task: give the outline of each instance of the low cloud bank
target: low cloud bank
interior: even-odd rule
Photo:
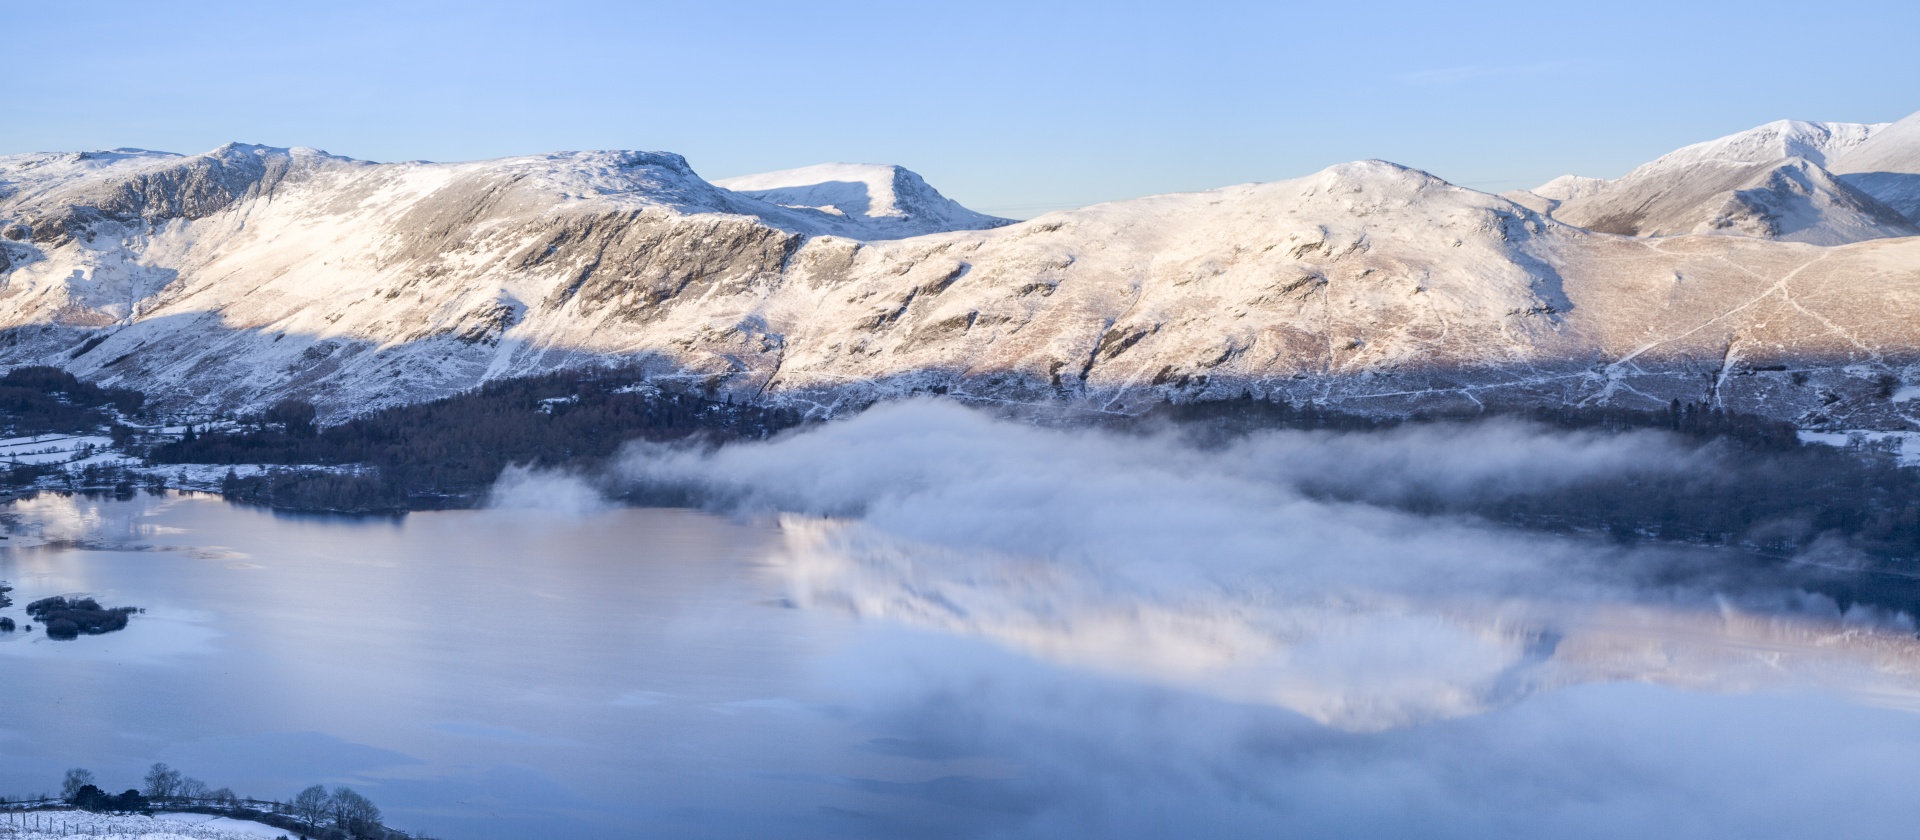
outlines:
[[[1400,511],[1383,505],[1410,497],[1472,494],[1486,499],[1559,489],[1615,475],[1708,470],[1707,456],[1670,434],[1565,432],[1509,420],[1367,433],[1266,432],[1220,447],[1197,447],[1175,433],[1148,435],[1039,428],[936,401],[892,405],[777,440],[702,451],[648,444],[628,448],[618,470],[630,482],[685,491],[736,511],[785,512],[786,570],[795,602],[985,638],[1043,658],[1207,692],[1221,698],[1281,706],[1343,729],[1376,730],[1483,712],[1549,688],[1606,680],[1649,680],[1704,687],[1826,681],[1834,659],[1849,673],[1920,664],[1920,656],[1898,635],[1911,625],[1860,609],[1845,617],[1825,598],[1744,580],[1728,554],[1666,548],[1624,548]],[[1835,645],[1832,639],[1884,624],[1883,645]],[[1899,679],[1869,681],[1872,691],[1907,691]],[[1768,649],[1770,658],[1719,655],[1743,647]],[[1360,501],[1326,501],[1330,489]]]
[[[1590,434],[1504,421],[1363,433],[1265,432],[1212,448],[1170,432],[1144,435],[1033,427],[942,403],[902,403],[770,441],[708,450],[630,446],[617,468],[625,482],[677,491],[733,512],[778,514],[786,540],[779,568],[793,603],[927,631],[878,634],[828,669],[848,714],[885,733],[887,753],[947,762],[987,756],[1021,768],[1016,774],[952,775],[924,782],[848,779],[952,836],[1680,837],[1725,835],[1790,837],[1821,829],[1836,803],[1853,803],[1832,819],[1866,833],[1906,823],[1897,779],[1917,765],[1909,756],[1875,752],[1882,738],[1920,744],[1920,719],[1867,705],[1920,710],[1920,650],[1905,619],[1835,605],[1741,566],[1729,552],[1617,546],[1396,509],[1411,500],[1444,496],[1502,499],[1625,476],[1707,473],[1713,453],[1668,433]]]
[[[1176,434],[1140,435],[1038,428],[936,401],[882,406],[852,419],[774,440],[703,451],[645,443],[628,447],[617,470],[624,480],[650,488],[672,488],[728,510],[851,519],[890,537],[958,550],[979,550],[1095,567],[1115,584],[1155,589],[1180,583],[1246,584],[1254,573],[1267,585],[1329,593],[1339,589],[1425,595],[1586,594],[1596,587],[1632,587],[1622,575],[1666,554],[1617,550],[1392,510],[1383,504],[1415,495],[1498,497],[1563,487],[1630,470],[1693,470],[1700,456],[1669,436],[1652,433],[1613,435],[1552,431],[1512,421],[1355,434],[1280,431],[1257,434],[1222,448],[1195,447]],[[1355,502],[1330,502],[1320,498],[1330,487]]]
[[[586,478],[567,472],[540,469],[513,463],[505,468],[490,490],[486,506],[490,509],[536,511],[552,514],[581,516],[602,512],[611,508],[611,504],[597,487]]]

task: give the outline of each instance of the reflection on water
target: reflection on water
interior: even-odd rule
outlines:
[[[1819,687],[1878,704],[1920,710],[1920,642],[1906,616],[1774,614],[1746,611],[1724,601],[1659,605],[1602,598],[1580,601],[1433,595],[1427,597],[1349,590],[1281,589],[1244,575],[1231,586],[1120,587],[1101,566],[944,548],[892,538],[857,523],[784,517],[784,565],[800,604],[992,640],[1048,660],[1201,691],[1230,701],[1277,705],[1342,730],[1375,731],[1485,712],[1542,691],[1596,682],[1647,682],[1707,691],[1746,691],[1766,687]]]
[[[0,570],[18,602],[78,591],[148,608],[126,632],[59,643],[28,633],[1,640],[0,791],[46,790],[67,766],[89,766],[110,785],[131,785],[153,760],[255,795],[286,796],[310,783],[351,784],[375,798],[396,825],[450,837],[1499,836],[1800,836],[1817,831],[1881,832],[1920,815],[1904,788],[1920,767],[1920,717],[1901,710],[1920,706],[1920,648],[1901,624],[1692,602],[1322,589],[1309,597],[1243,573],[1230,587],[1192,577],[1143,586],[1084,562],[917,543],[855,523],[798,517],[749,524],[686,511],[462,511],[373,520],[279,517],[196,495],[114,501],[52,496],[16,503]]]

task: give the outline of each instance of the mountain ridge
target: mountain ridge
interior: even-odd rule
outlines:
[[[1509,195],[1563,221],[1600,232],[1628,235],[1725,234],[1829,245],[1920,234],[1920,221],[1883,202],[1872,182],[1847,179],[1826,167],[1864,147],[1893,124],[1824,123],[1781,120],[1712,140],[1693,144],[1657,158],[1614,180],[1562,176],[1538,188]]]
[[[829,167],[736,191],[703,180],[677,154],[583,151],[454,164],[373,164],[306,150],[231,145],[197,157],[139,153],[0,157],[0,365],[55,363],[93,382],[141,386],[174,411],[252,411],[288,395],[313,399],[330,418],[454,393],[494,378],[613,363],[755,401],[791,404],[823,415],[914,392],[1131,412],[1158,401],[1253,395],[1336,404],[1362,411],[1470,410],[1494,403],[1603,403],[1653,407],[1679,398],[1824,427],[1913,428],[1900,392],[1920,357],[1920,236],[1819,245],[1735,235],[1623,236],[1584,229],[1561,218],[1579,196],[1553,207],[1529,207],[1381,160],[1344,164],[1293,180],[1113,202],[1012,223],[899,237],[868,219],[890,217],[871,181]],[[867,185],[869,205],[856,214],[806,191],[807,182]],[[1787,166],[1835,196],[1858,192],[1803,158]]]

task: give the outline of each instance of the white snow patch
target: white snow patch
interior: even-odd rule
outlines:
[[[1853,430],[1826,432],[1801,430],[1798,435],[1801,441],[1839,447],[1869,447],[1884,448],[1896,456],[1900,464],[1910,466],[1920,464],[1920,432]]]
[[[10,840],[49,840],[76,836],[97,837],[106,840],[249,840],[298,836],[298,833],[254,822],[194,813],[156,813],[151,816],[97,814],[81,811],[40,811],[0,815],[0,832]],[[36,819],[41,828],[35,829]]]
[[[229,471],[241,478],[261,475],[273,471],[316,471],[347,475],[356,475],[371,472],[371,468],[359,465],[266,464],[148,464],[143,468],[165,477],[174,488],[218,492]]]
[[[64,463],[79,460],[83,454],[106,450],[113,444],[110,437],[94,435],[45,434],[25,437],[0,439],[0,460],[16,461],[23,464]]]

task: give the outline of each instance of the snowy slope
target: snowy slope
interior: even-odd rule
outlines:
[[[1830,245],[1920,234],[1920,228],[1891,208],[1848,185],[1808,159],[1793,157],[1770,162],[1703,161],[1678,170],[1630,174],[1605,190],[1561,205],[1553,211],[1556,219],[1600,232],[1644,236],[1667,236],[1681,234],[1726,234],[1822,245]]]
[[[290,836],[297,833],[255,822],[195,813],[163,812],[149,815],[133,814],[108,814],[60,810],[8,814],[0,824],[0,830],[11,840],[48,840],[80,836],[100,838],[104,840],[257,840]]]
[[[976,213],[943,196],[916,173],[895,165],[831,163],[786,170],[717,180],[715,185],[780,206],[818,210],[848,221],[846,233],[860,239],[887,239],[956,230],[976,230],[1006,225],[1012,221]]]
[[[1157,400],[1264,394],[1386,412],[1516,402],[1604,401],[1651,407],[1680,398],[1845,428],[1906,428],[1905,406],[1884,397],[1885,377],[1911,382],[1920,336],[1920,236],[1831,248],[1737,236],[1613,237],[1561,223],[1515,203],[1378,160],[1341,165],[1302,179],[1104,204],[999,227],[866,241],[843,234],[849,219],[799,200],[786,206],[704,182],[675,154],[582,152],[455,164],[370,164],[306,150],[235,146],[188,158],[130,154],[97,164],[6,161],[0,227],[10,263],[0,295],[0,364],[57,363],[93,381],[139,387],[175,409],[246,410],[290,394],[311,397],[331,416],[441,396],[499,377],[614,361],[707,384],[737,396],[829,410],[924,389],[990,400],[1127,411]],[[900,194],[862,210],[907,206]]]
[[[1920,222],[1920,113],[1916,113],[1878,131],[1866,141],[1836,156],[1829,168],[1849,184],[1903,213],[1909,219]]]
[[[1705,162],[1759,163],[1796,157],[1824,167],[1835,157],[1859,146],[1888,124],[1868,124],[1779,120],[1723,137],[1683,147],[1644,166],[1642,170],[1674,170]]]
[[[1781,121],[1672,152],[1612,182],[1555,182],[1569,197],[1550,209],[1556,219],[1601,232],[1629,235],[1725,234],[1827,245],[1920,234],[1911,220],[1833,176],[1822,164],[1859,146],[1883,126]]]
[[[1128,201],[1054,214],[984,234],[903,241],[859,255],[878,262],[913,266],[905,279],[855,260],[845,274],[861,278],[847,299],[876,301],[850,330],[841,318],[808,318],[771,309],[770,324],[790,331],[768,390],[831,400],[847,382],[950,389],[1025,401],[1064,397],[1098,408],[1126,408],[1158,396],[1276,394],[1381,411],[1505,402],[1598,400],[1653,407],[1679,397],[1819,423],[1819,415],[1901,424],[1891,403],[1871,398],[1877,373],[1909,363],[1920,328],[1920,239],[1892,240],[1838,250],[1730,237],[1637,240],[1598,236],[1548,220],[1517,205],[1388,163],[1343,164],[1306,179]],[[808,266],[811,245],[795,261]]]
[[[149,170],[177,163],[183,156],[177,154],[136,149],[117,149],[108,151],[0,156],[0,201],[25,202],[85,180]]]
[[[1567,201],[1598,193],[1612,183],[1608,180],[1568,174],[1557,177],[1542,185],[1531,190],[1515,190],[1502,193],[1502,197],[1540,213],[1549,214]]]
[[[1613,182],[1603,179],[1568,174],[1560,176],[1530,191],[1535,194],[1554,201],[1563,202],[1592,195],[1602,190]]]

